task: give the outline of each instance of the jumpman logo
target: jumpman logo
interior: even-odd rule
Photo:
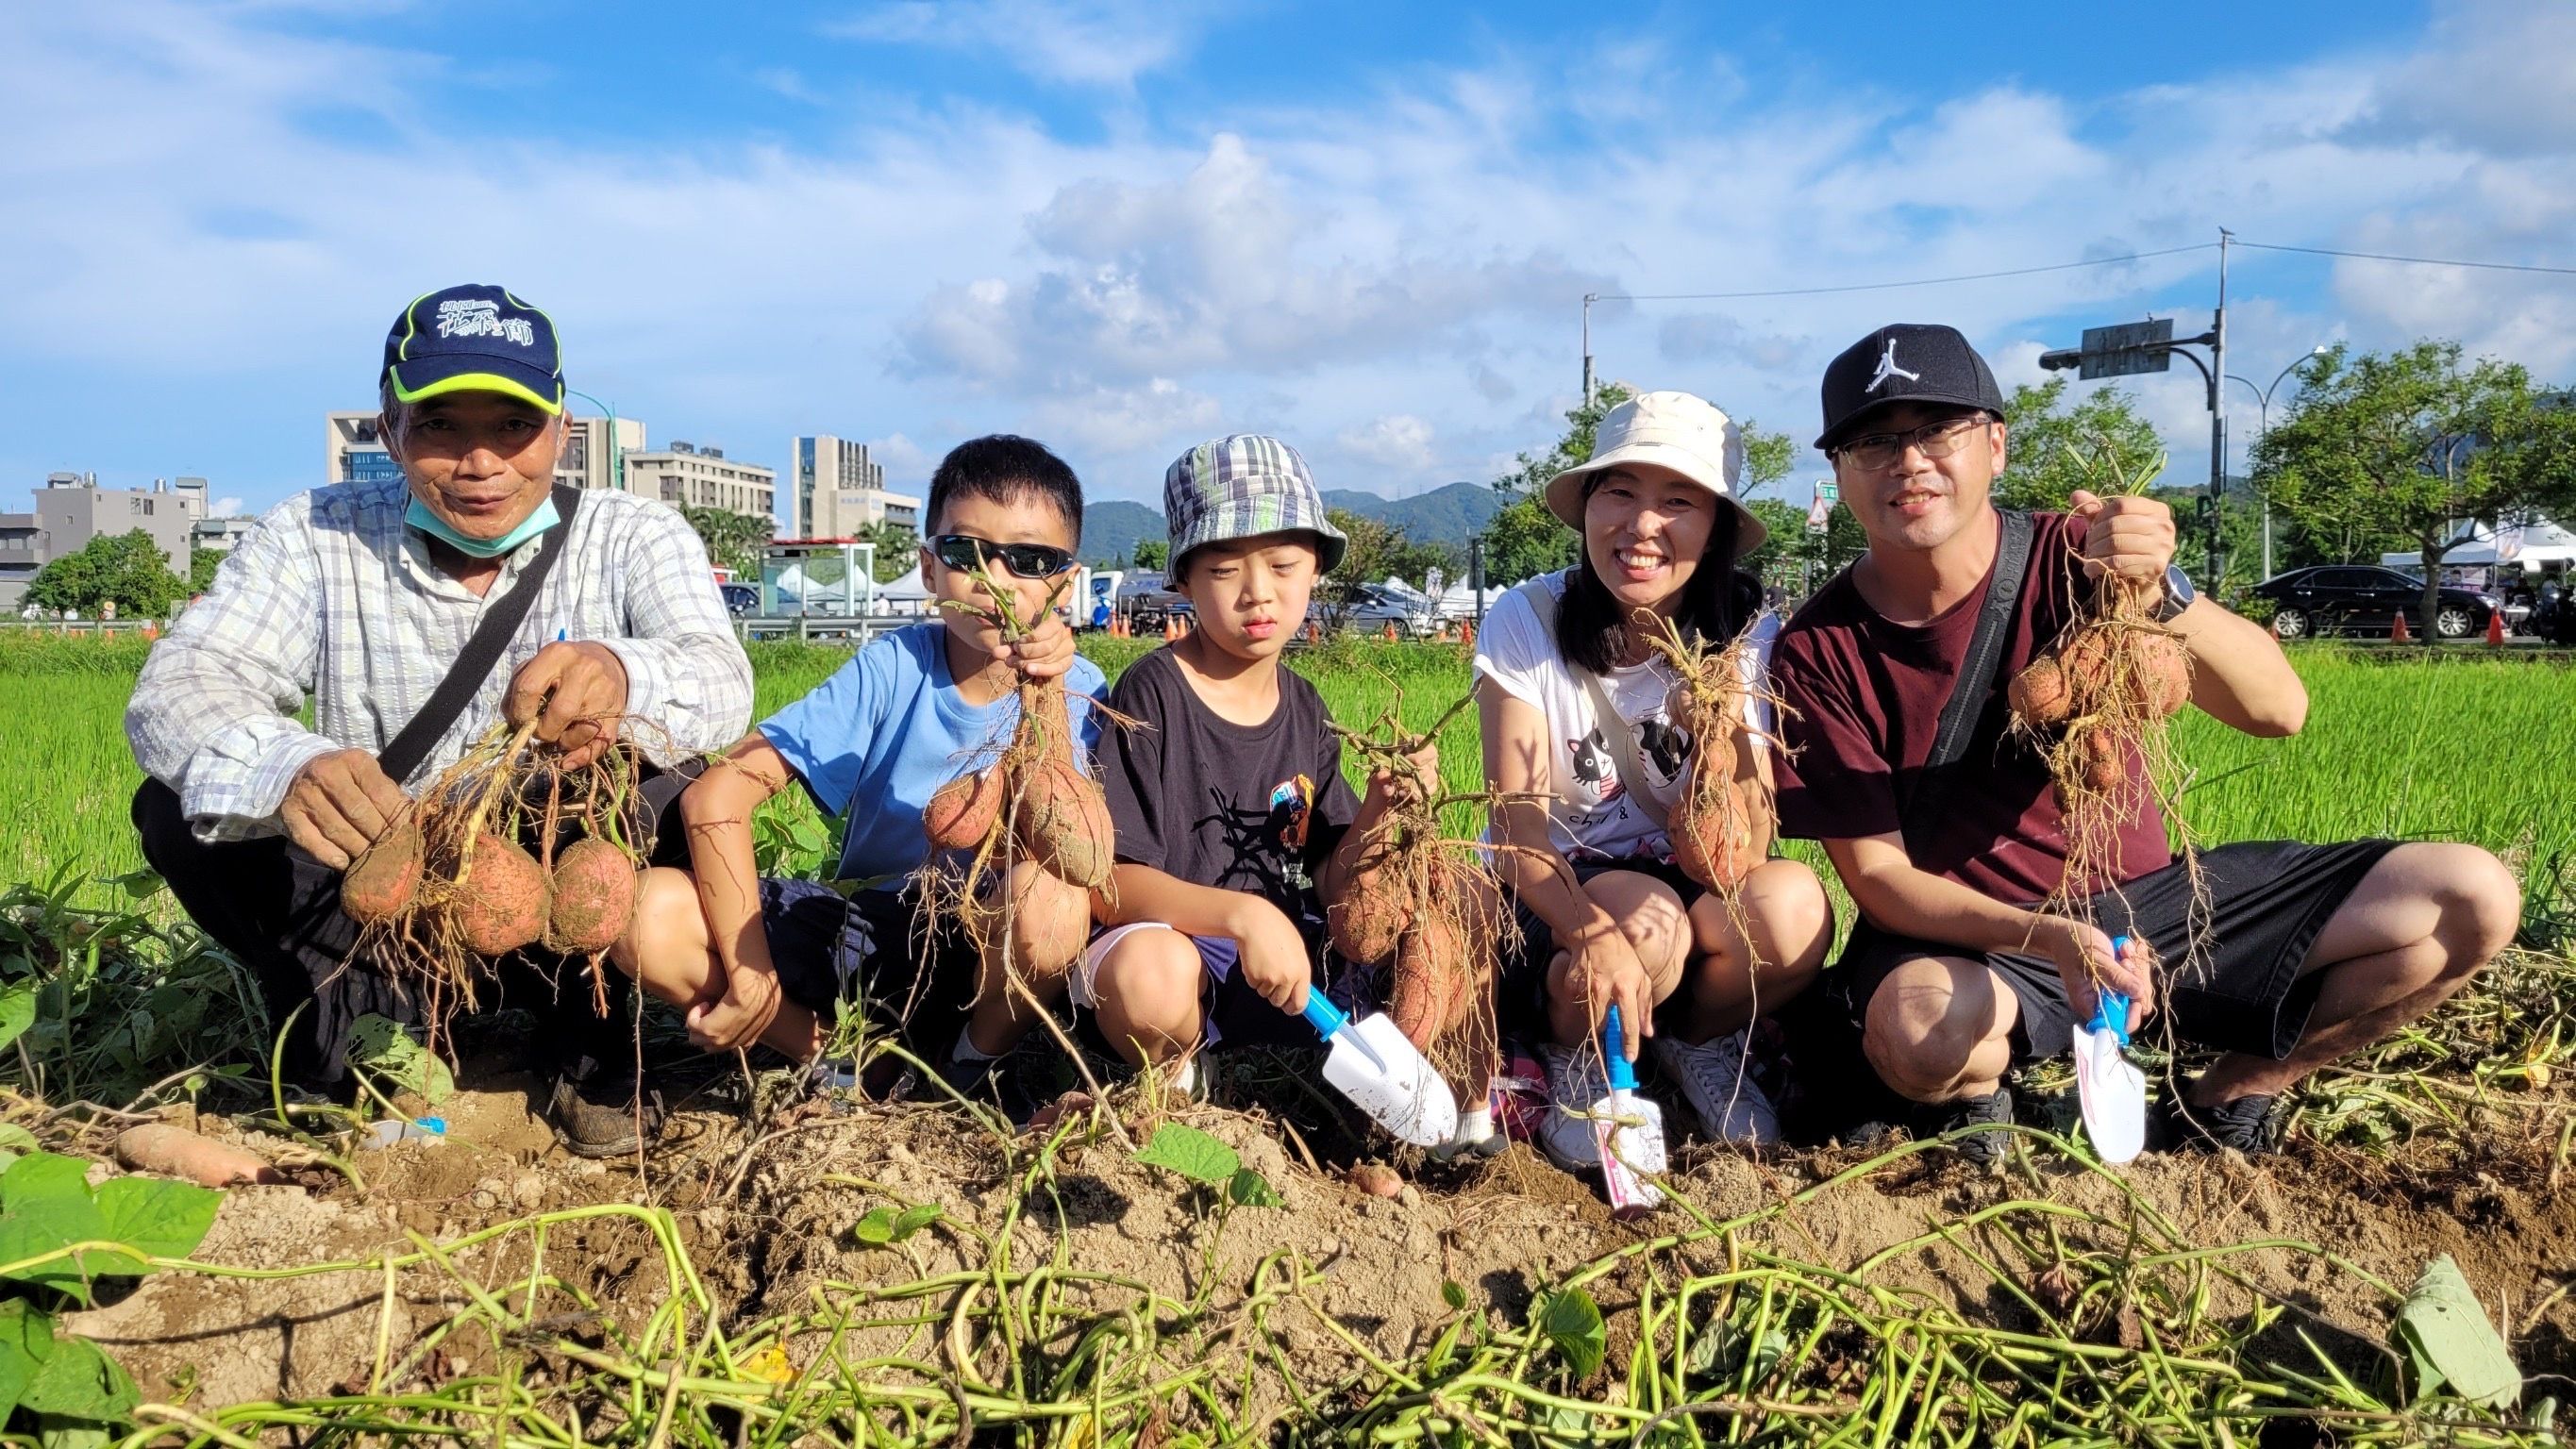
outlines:
[[[1895,354],[1897,339],[1892,336],[1886,339],[1886,349],[1873,378],[1863,391],[1875,392],[1893,376],[1900,376],[1909,381],[1920,381],[1919,373],[1907,370],[1897,365]]]

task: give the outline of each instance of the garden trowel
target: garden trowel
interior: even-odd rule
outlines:
[[[2146,1097],[2143,1073],[2123,1055],[2129,1041],[2130,998],[2124,994],[2097,988],[2097,1009],[2091,1021],[2073,1031],[2073,1051],[2082,1120],[2099,1156],[2107,1164],[2126,1163],[2136,1157],[2144,1146]],[[2127,945],[2126,936],[2113,940],[2115,956]]]
[[[1450,1088],[1407,1037],[1381,1012],[1355,1022],[1319,989],[1309,986],[1302,1014],[1329,1045],[1324,1080],[1397,1138],[1415,1146],[1430,1147],[1446,1144],[1457,1131],[1457,1107]]]
[[[1665,1140],[1660,1106],[1651,1099],[1637,1096],[1633,1065],[1625,1056],[1620,1008],[1610,1004],[1604,1014],[1602,1043],[1609,1094],[1593,1108],[1592,1128],[1604,1175],[1606,1192],[1614,1217],[1630,1218],[1652,1211],[1664,1201],[1662,1191],[1649,1179],[1662,1175],[1667,1169]]]

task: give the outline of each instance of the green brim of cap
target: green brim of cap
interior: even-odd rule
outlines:
[[[428,383],[417,389],[407,389],[396,370],[389,373],[395,398],[406,405],[453,393],[470,391],[497,392],[520,399],[550,415],[560,415],[564,409],[561,393],[551,400],[515,380],[495,373],[481,372],[462,373]]]

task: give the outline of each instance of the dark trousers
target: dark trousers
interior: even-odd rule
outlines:
[[[353,954],[361,931],[339,906],[340,874],[278,836],[210,845],[197,839],[174,790],[148,778],[134,797],[131,814],[146,859],[199,928],[256,974],[274,1026],[302,1005],[285,1047],[282,1072],[289,1081],[327,1091],[345,1081],[349,1029],[361,1017],[373,1013],[409,1025],[422,1024],[427,1006],[414,982],[399,981]],[[477,986],[478,1010],[525,1009],[537,1015],[537,1066],[581,1078],[598,1069],[631,1061],[631,984],[619,970],[601,962],[609,1010],[601,1014],[588,964],[533,948],[489,964]],[[644,809],[656,820],[674,811],[678,795],[696,770],[654,775],[639,788]],[[682,831],[658,831],[659,855],[685,853]]]

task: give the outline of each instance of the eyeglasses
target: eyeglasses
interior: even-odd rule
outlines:
[[[1041,544],[1002,544],[964,534],[937,535],[929,541],[933,556],[945,566],[965,571],[986,567],[988,560],[998,558],[1014,576],[1030,579],[1050,578],[1072,569],[1076,560],[1069,550]]]
[[[1878,469],[1893,465],[1909,446],[1918,447],[1927,459],[1945,458],[1958,452],[1973,434],[1989,421],[1984,414],[1975,414],[1927,424],[1906,432],[1868,434],[1848,440],[1833,451],[1860,468]]]

